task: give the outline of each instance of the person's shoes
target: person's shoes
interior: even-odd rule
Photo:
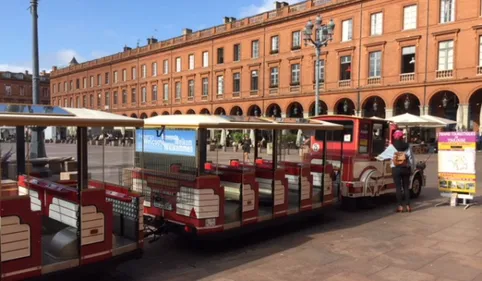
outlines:
[[[396,210],[397,213],[400,213],[404,211],[402,206],[399,206]]]
[[[406,211],[410,213],[411,211],[411,207],[407,205],[406,207]]]

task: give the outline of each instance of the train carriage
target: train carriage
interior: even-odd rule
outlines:
[[[330,176],[332,168],[328,165],[313,165],[307,162],[302,149],[294,148],[289,136],[311,135],[316,130],[328,131],[341,130],[342,126],[323,121],[303,119],[277,119],[253,117],[194,115],[178,115],[176,116],[158,116],[145,119],[145,127],[136,132],[136,152],[139,162],[134,169],[124,169],[124,178],[131,178],[134,190],[145,195],[144,210],[147,220],[183,233],[199,236],[241,228],[297,214],[304,213],[330,205],[334,202],[333,185]],[[311,171],[315,167],[321,176],[313,176]],[[247,149],[252,158],[244,159]],[[250,146],[240,145],[249,140]]]
[[[88,146],[87,131],[89,127],[118,126],[143,127],[142,120],[86,109],[63,108],[39,105],[22,105],[0,104],[0,124],[17,127],[16,145],[9,143],[1,143],[3,153],[8,147],[16,152],[16,159],[8,162],[2,157],[0,191],[0,280],[5,281],[48,278],[57,273],[76,270],[86,271],[94,267],[98,268],[142,255],[144,237],[143,212],[143,196],[126,188],[116,181],[121,174],[105,169],[103,165],[113,165],[107,161],[108,153],[103,147]],[[30,159],[30,146],[36,147],[28,135],[25,139],[24,129],[35,130],[49,126],[73,126],[77,128],[76,145],[57,145],[49,151],[54,154],[65,148],[71,157],[55,157]]]

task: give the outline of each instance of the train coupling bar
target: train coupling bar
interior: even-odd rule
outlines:
[[[144,239],[148,238],[152,236],[152,239],[149,240],[149,243],[152,243],[160,239],[161,236],[168,234],[168,225],[164,219],[160,218],[160,219],[153,216],[145,215],[144,216]]]

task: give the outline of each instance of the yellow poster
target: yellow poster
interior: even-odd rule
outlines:
[[[476,132],[439,132],[438,153],[438,166],[439,190],[442,192],[449,192],[475,194],[476,192],[476,173],[475,169],[476,155]]]

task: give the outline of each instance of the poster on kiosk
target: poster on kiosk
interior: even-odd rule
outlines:
[[[476,143],[477,137],[476,132],[440,132],[438,142],[438,183],[439,189],[443,197],[451,198],[451,206],[456,205],[459,198],[463,200],[462,205],[468,207],[475,204],[473,201],[476,190]]]

